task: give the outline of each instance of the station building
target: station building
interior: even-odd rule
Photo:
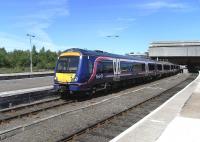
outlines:
[[[158,60],[162,60],[167,61],[178,64],[183,65],[187,65],[189,71],[195,70],[199,70],[200,68],[200,41],[155,41],[157,42],[152,42],[149,47],[149,54],[150,58]]]

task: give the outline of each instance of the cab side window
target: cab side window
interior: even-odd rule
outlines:
[[[111,61],[101,61],[103,62],[99,62],[97,66],[97,73],[100,73],[98,74],[103,73],[113,73],[113,62]]]
[[[89,60],[88,62],[89,74],[92,74],[93,70],[93,62]]]
[[[104,61],[102,65],[103,65],[103,73],[113,73],[113,62],[109,61]]]
[[[103,73],[103,69],[102,62],[99,62],[97,65],[97,74]]]

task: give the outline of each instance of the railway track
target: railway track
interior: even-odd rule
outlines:
[[[33,103],[22,105],[10,108],[0,110],[0,124],[8,122],[14,119],[20,118],[31,115],[53,108],[65,105],[76,101],[72,100],[64,100],[59,97],[55,97],[55,98],[48,99],[41,101],[40,101]]]
[[[132,125],[145,116],[151,111],[155,109],[145,110],[144,108],[144,112],[141,112],[142,107],[142,103],[136,106],[129,108],[126,110],[117,114],[113,115],[106,115],[112,117],[106,118],[106,117],[99,119],[94,120],[93,122],[85,123],[83,127],[79,128],[74,131],[67,131],[67,129],[61,129],[61,127],[62,125],[63,126],[63,122],[67,122],[68,121],[66,117],[67,115],[67,117],[72,114],[76,113],[80,113],[79,116],[82,112],[83,111],[87,111],[87,109],[92,109],[93,107],[112,100],[116,100],[120,97],[127,94],[138,92],[138,93],[142,90],[149,88],[156,88],[155,86],[159,85],[159,83],[155,83],[145,87],[142,87],[133,91],[126,92],[115,96],[110,97],[99,102],[94,102],[90,104],[86,104],[85,106],[76,107],[76,108],[64,111],[63,112],[54,114],[47,117],[26,123],[14,126],[4,130],[0,131],[0,141],[8,138],[8,142],[11,139],[16,140],[17,134],[29,133],[30,130],[38,127],[42,124],[46,124],[45,129],[49,130],[50,130],[54,129],[56,133],[56,129],[58,128],[59,136],[55,138],[54,142],[55,141],[59,140],[60,141],[71,141],[69,140],[78,141],[88,141],[86,142],[93,141],[107,141],[111,139]],[[129,112],[133,108],[138,108],[135,110],[140,109],[134,113],[133,118],[134,116],[138,117],[134,119],[134,122],[129,121],[131,122],[128,124],[123,125],[125,126],[113,126],[114,125],[109,126],[110,124],[115,123],[118,125],[118,122],[113,121],[117,119],[121,116],[127,118],[126,114],[129,114]],[[113,128],[114,127],[115,132],[113,131],[110,132],[114,135],[100,133],[95,131],[103,129],[106,133],[107,129],[107,128],[104,127]],[[167,98],[169,98],[178,91],[185,87],[187,84],[185,85],[180,86],[182,87],[176,85],[176,91],[172,93],[170,97]],[[58,125],[56,124],[60,122],[58,121],[62,122],[62,123],[60,127],[55,126],[52,128],[46,128],[47,124],[49,127],[52,124]],[[36,131],[41,131],[41,136],[44,137],[46,136],[42,133],[47,131],[45,130],[44,131],[42,127]],[[93,137],[98,137],[96,136],[105,138],[103,139],[105,140],[94,140]],[[192,81],[196,76],[192,77],[188,78],[186,83]],[[48,138],[52,138],[55,136],[48,133],[46,133],[51,135],[52,136],[48,136]],[[170,79],[165,81],[165,82],[169,82],[174,79]],[[18,141],[22,141],[21,136],[20,136]],[[147,100],[148,101],[153,100],[157,97],[151,98],[153,99]],[[73,120],[72,123],[68,127],[73,126]],[[159,86],[157,90],[162,89],[162,85],[160,89]],[[182,79],[182,83],[178,83],[183,85],[183,80]],[[31,133],[30,137],[33,136]],[[140,113],[137,115],[138,111]],[[91,138],[86,138],[89,136]],[[167,99],[163,100],[166,101]],[[9,120],[6,121],[9,122]],[[151,104],[153,103],[148,103]],[[132,106],[134,105],[129,105]],[[1,118],[1,113],[0,116]],[[98,121],[97,123],[95,122]],[[35,136],[35,131],[34,134]],[[28,135],[30,134],[25,134]],[[107,138],[106,140],[104,139]]]
[[[97,141],[106,142],[112,139],[125,130],[140,120],[147,115],[152,111],[162,104],[171,97],[175,94],[182,89],[194,79],[193,77],[187,79],[179,84],[168,90],[167,90],[159,95],[149,99],[135,106],[129,108],[119,113],[115,114],[112,116],[107,118],[85,128],[78,131],[59,140],[58,142],[66,142],[70,141],[77,142],[88,142]]]

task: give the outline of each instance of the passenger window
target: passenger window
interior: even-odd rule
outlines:
[[[143,63],[133,63],[133,70],[134,72],[138,72],[145,71],[145,64]]]
[[[120,65],[121,71],[122,73],[131,72],[133,71],[133,64],[129,62],[126,62],[122,61],[121,63],[120,61]]]
[[[157,68],[159,71],[162,70],[162,65],[161,64],[157,64]]]
[[[142,67],[142,71],[145,71],[145,64],[143,62]]]
[[[148,64],[149,70],[150,71],[156,70],[155,69],[155,64],[150,64],[152,63]]]
[[[170,70],[170,66],[168,65],[164,65],[164,70]]]

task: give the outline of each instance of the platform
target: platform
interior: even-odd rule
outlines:
[[[0,97],[1,95],[1,94],[9,91],[13,91],[20,90],[36,88],[41,87],[49,86],[53,86],[53,76],[49,76],[45,77],[39,77],[29,78],[19,79],[5,80],[1,80],[0,83]]]
[[[4,80],[0,80],[0,109],[12,106],[17,105],[21,103],[27,103],[35,101],[41,99],[51,96],[55,95],[53,93],[52,95],[53,85],[53,76],[45,76],[47,77],[42,77],[26,78],[20,79]]]
[[[141,120],[113,139],[109,142],[167,142],[199,142],[200,140],[199,131],[200,133],[200,75],[182,90],[175,95],[158,108],[145,117]]]
[[[15,79],[28,78],[37,77],[52,76],[54,75],[54,72],[53,71],[50,71],[46,72],[34,72],[30,73],[32,72],[17,73],[4,74],[0,74],[0,80],[6,80]]]

